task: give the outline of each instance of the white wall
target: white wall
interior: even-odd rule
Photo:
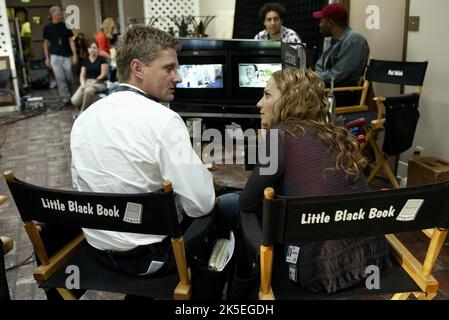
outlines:
[[[205,16],[209,15],[216,16],[211,22],[209,26],[207,27],[206,32],[209,38],[224,39],[231,39],[233,32],[234,15],[235,7],[235,0],[199,0],[199,7],[200,15]]]
[[[350,7],[350,23],[351,27],[364,35],[369,43],[371,53],[370,56],[376,59],[391,60],[402,61],[403,57],[404,32],[406,0],[352,0]],[[379,29],[367,29],[366,21],[370,14],[366,13],[367,7],[374,5],[379,8],[380,20]],[[400,90],[398,86],[375,84],[374,89],[376,95],[383,95],[390,96],[399,94]]]
[[[429,60],[429,66],[423,88],[424,92],[422,96],[420,108],[421,116],[415,136],[414,145],[424,147],[424,156],[435,156],[449,161],[449,124],[449,43],[448,39],[449,29],[449,20],[447,15],[449,11],[449,1],[445,0],[411,0],[410,16],[420,16],[420,30],[417,32],[409,32],[408,43],[407,60],[412,61],[420,61]],[[408,154],[404,154],[401,158],[405,160],[410,159],[411,150]]]

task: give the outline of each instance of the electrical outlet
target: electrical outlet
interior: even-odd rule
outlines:
[[[419,31],[420,25],[420,17],[418,16],[410,16],[408,22],[408,31]]]
[[[413,154],[415,158],[416,157],[422,157],[424,152],[424,148],[420,146],[416,146]]]

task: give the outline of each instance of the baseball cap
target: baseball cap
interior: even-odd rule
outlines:
[[[325,18],[334,20],[335,21],[346,21],[348,18],[348,13],[346,9],[342,4],[338,3],[335,3],[327,5],[320,11],[316,11],[313,13],[313,17],[317,19]]]

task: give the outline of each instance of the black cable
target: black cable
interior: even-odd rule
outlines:
[[[21,262],[16,265],[14,265],[8,268],[5,268],[5,271],[9,271],[22,266],[27,265],[31,263],[37,261],[34,259],[32,259],[34,252],[28,257],[28,258]]]
[[[7,125],[15,123],[24,120],[37,116],[45,114],[49,114],[55,112],[61,111],[63,107],[62,108],[59,104],[57,105],[51,105],[47,107],[41,108],[35,110],[27,111],[23,112],[24,116],[11,120],[0,123],[0,125]],[[0,146],[1,147],[2,143]]]

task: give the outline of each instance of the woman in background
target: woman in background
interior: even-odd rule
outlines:
[[[111,59],[110,50],[111,44],[111,40],[113,37],[114,29],[115,31],[116,25],[114,19],[109,17],[104,20],[101,27],[101,30],[97,32],[96,36],[96,40],[98,44],[99,51],[98,55],[105,57],[110,61]]]
[[[78,77],[79,77],[81,71],[81,67],[84,59],[88,58],[87,42],[84,33],[80,32],[77,32],[73,37],[73,39],[75,43],[76,51],[78,58],[78,64],[73,66],[73,71],[77,78]]]
[[[261,217],[264,189],[273,186],[277,194],[289,197],[307,197],[366,192],[370,191],[362,170],[368,162],[362,157],[357,143],[353,136],[344,128],[326,124],[327,103],[324,82],[312,71],[289,68],[274,73],[267,84],[262,98],[257,105],[260,110],[262,128],[267,129],[267,145],[274,144],[274,154],[270,157],[277,157],[277,170],[272,175],[262,175],[259,164],[253,171],[240,197],[240,209],[244,212],[256,212]],[[299,247],[299,257],[290,269],[295,270],[294,281],[297,285],[314,292],[322,291],[332,293],[359,284],[366,276],[367,266],[376,265],[382,270],[390,265],[388,245],[383,235],[374,237],[340,240],[317,241],[287,244],[287,248],[274,251],[288,254],[290,247]],[[286,254],[277,256],[275,263],[286,263]]]
[[[105,82],[107,78],[109,65],[105,57],[99,56],[98,51],[98,46],[96,40],[90,40],[88,43],[88,57],[83,60],[80,75],[80,86],[72,97],[71,100],[72,104],[81,112],[88,108],[96,99],[96,93],[105,90],[106,88]]]

